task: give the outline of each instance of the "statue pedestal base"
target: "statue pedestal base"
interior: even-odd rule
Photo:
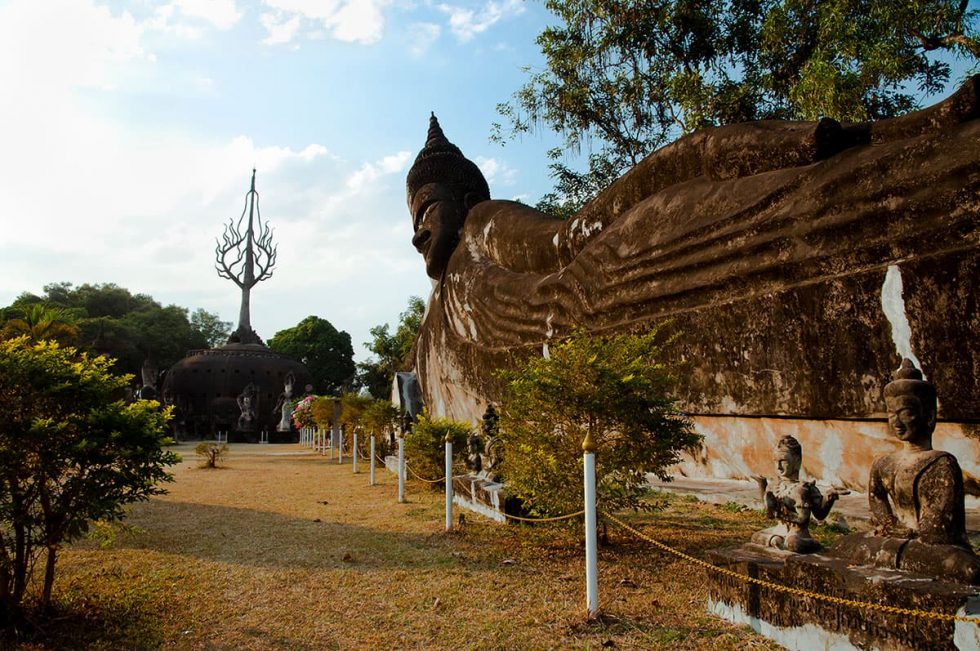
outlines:
[[[709,611],[732,622],[748,625],[759,633],[790,649],[892,649],[896,650],[933,649],[980,649],[980,627],[968,623],[943,621],[851,607],[772,590],[714,572],[709,572]],[[980,591],[977,587],[941,581],[909,573],[863,566],[848,566],[846,561],[822,554],[799,554],[748,544],[738,547],[711,551],[708,560],[714,564],[751,577],[830,596],[910,609],[980,617]]]
[[[506,522],[505,514],[506,496],[503,484],[491,481],[476,474],[472,474],[461,477],[453,478],[453,502],[460,507],[477,513],[497,522]]]

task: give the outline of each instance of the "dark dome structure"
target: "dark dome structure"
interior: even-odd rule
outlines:
[[[198,436],[218,432],[229,432],[229,440],[252,442],[260,441],[260,432],[267,431],[271,442],[287,442],[296,437],[293,433],[276,431],[281,419],[281,400],[287,375],[293,374],[296,389],[293,399],[302,395],[303,389],[312,383],[312,376],[303,364],[276,353],[262,344],[231,343],[217,348],[192,351],[168,370],[163,383],[164,399],[175,407],[174,422],[179,435]],[[254,385],[254,423],[244,429],[239,427],[242,410],[239,404],[239,398],[249,384]]]

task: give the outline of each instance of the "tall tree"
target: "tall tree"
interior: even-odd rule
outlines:
[[[390,398],[394,374],[403,368],[417,336],[425,310],[425,303],[420,297],[414,296],[408,298],[408,306],[399,316],[399,322],[394,335],[390,331],[390,327],[387,323],[370,328],[372,341],[364,345],[375,355],[367,361],[358,364],[359,381],[375,398]]]
[[[190,324],[204,339],[209,347],[214,347],[226,341],[231,331],[232,323],[227,321],[222,321],[218,315],[207,311],[201,308],[197,308],[190,316]]]
[[[145,360],[150,357],[160,368],[166,368],[182,357],[188,350],[207,346],[204,335],[191,325],[186,308],[171,305],[165,307],[148,295],[133,293],[114,284],[85,284],[75,287],[70,282],[47,284],[41,296],[23,292],[11,306],[3,310],[7,322],[20,318],[28,310],[54,309],[59,311],[60,318],[77,327],[77,341],[80,348],[107,355],[117,360],[116,367],[120,372],[138,374]]]
[[[313,316],[308,316],[292,328],[277,332],[268,343],[269,348],[275,351],[304,363],[313,377],[315,390],[320,393],[339,395],[351,387],[355,379],[355,365],[353,361],[353,350],[350,335],[344,331],[338,331],[328,320]]]
[[[551,167],[557,190],[540,207],[572,213],[599,188],[672,139],[702,127],[762,119],[815,119],[826,116],[843,121],[860,121],[894,116],[916,108],[924,98],[942,92],[950,79],[949,57],[963,57],[976,70],[980,49],[977,27],[978,10],[970,10],[968,0],[920,0],[914,3],[877,0],[544,0],[544,5],[560,20],[558,25],[546,28],[536,40],[547,62],[515,94],[512,101],[497,106],[507,126],[495,125],[493,138],[503,141],[543,126],[565,135],[565,150],[577,152],[584,143],[597,146],[585,175],[568,168],[556,154]]]

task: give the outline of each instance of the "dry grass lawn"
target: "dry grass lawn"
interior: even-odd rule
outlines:
[[[221,469],[202,469],[191,445],[178,448],[183,457],[168,495],[135,506],[127,523],[136,530],[78,543],[61,552],[55,589],[58,614],[39,631],[13,644],[21,649],[297,649],[777,649],[751,632],[706,615],[705,573],[610,527],[611,545],[600,550],[600,600],[606,618],[598,624],[584,621],[584,564],[580,527],[502,526],[468,513],[464,525],[450,535],[443,531],[443,495],[418,482],[408,482],[408,504],[396,503],[396,477],[379,467],[377,487],[369,487],[366,462],[354,476],[348,461],[342,466],[294,445],[233,445]],[[677,499],[655,515],[629,518],[651,535],[690,553],[745,541],[750,532],[764,525],[760,514]]]

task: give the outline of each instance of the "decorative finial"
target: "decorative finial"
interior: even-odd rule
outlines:
[[[901,365],[892,375],[892,380],[922,380],[923,376],[921,371],[915,367],[914,363],[908,358],[903,358]]]
[[[588,454],[596,452],[597,445],[593,437],[591,429],[586,434],[586,436],[582,444],[582,448],[583,452]]]

